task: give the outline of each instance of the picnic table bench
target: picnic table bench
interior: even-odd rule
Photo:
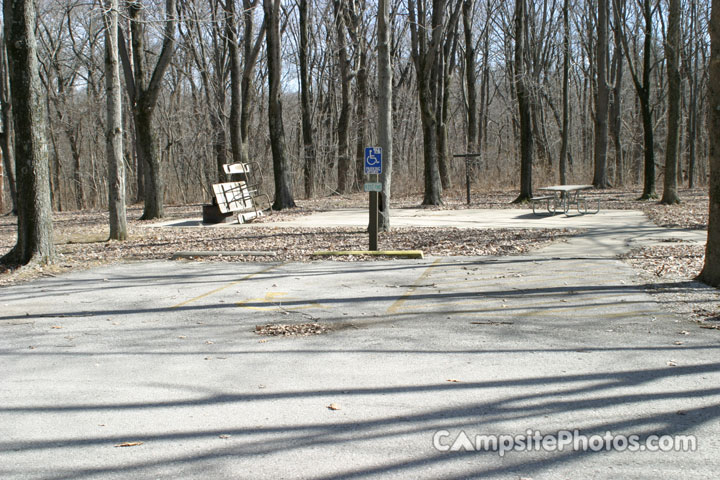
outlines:
[[[251,169],[251,165],[246,163],[237,163],[223,165],[224,173],[239,179],[235,181],[212,184],[213,198],[213,204],[204,207],[203,219],[204,223],[221,223],[236,215],[238,223],[242,224],[263,215],[263,210],[269,208],[271,203],[268,195],[259,193],[258,189],[262,181],[257,181],[252,173],[256,169]],[[261,203],[265,203],[267,208],[261,207]]]
[[[592,189],[594,185],[556,185],[538,189],[550,194],[531,198],[533,211],[534,215],[540,215],[536,210],[538,203],[545,202],[546,208],[550,214],[563,213],[567,214],[574,205],[579,214],[594,214],[599,212],[600,206],[600,198],[595,199],[597,202],[595,210],[588,210],[588,204],[589,200],[587,196],[583,195],[583,192]]]

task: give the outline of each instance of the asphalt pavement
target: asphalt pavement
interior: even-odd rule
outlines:
[[[355,262],[263,263],[217,263],[186,261],[138,262],[109,266],[0,289],[0,478],[86,479],[137,478],[465,478],[541,479],[576,478],[714,478],[719,467],[720,425],[720,331],[700,328],[651,297],[639,275],[615,255],[643,243],[677,240],[702,241],[701,234],[656,228],[640,213],[602,212],[583,218],[585,233],[567,242],[553,244],[530,255],[501,257],[452,257]],[[256,334],[257,326],[319,324],[325,333],[305,336],[275,337]]]

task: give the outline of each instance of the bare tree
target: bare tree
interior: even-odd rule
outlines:
[[[393,167],[393,120],[392,115],[393,107],[392,100],[393,92],[392,61],[390,47],[390,38],[389,27],[390,21],[388,0],[378,0],[377,27],[377,42],[378,88],[379,92],[377,108],[378,114],[378,140],[383,153],[383,169],[381,176],[383,190],[380,196],[380,210],[378,218],[378,230],[383,231],[390,231],[390,207]]]
[[[562,114],[561,137],[561,144],[559,164],[559,169],[560,183],[564,186],[567,182],[568,148],[569,136],[569,89],[570,45],[569,5],[569,0],[564,0],[563,9],[563,65],[562,69],[563,73],[562,84]]]
[[[12,205],[12,212],[17,214],[17,195],[15,179],[13,168],[14,158],[13,133],[9,78],[8,66],[5,42],[5,36],[0,31],[0,96],[1,120],[2,130],[0,133],[0,150],[2,154],[2,161],[4,178],[2,179],[3,183],[7,180],[9,188]]]
[[[310,25],[309,19],[311,10],[309,6],[310,0],[299,0],[299,27],[300,31],[299,48],[300,90],[302,131],[303,143],[303,175],[306,199],[315,197],[316,165],[316,152],[313,132],[311,108],[311,90],[309,70],[309,44],[308,40]]]
[[[663,195],[661,200],[662,204],[675,204],[680,202],[677,187],[677,170],[679,154],[681,95],[680,54],[681,46],[681,0],[669,0],[668,23],[667,39],[665,46],[665,52],[667,68],[668,86],[668,101],[666,152]]]
[[[46,120],[37,57],[37,47],[35,34],[36,22],[36,12],[33,0],[4,0],[3,5],[5,33],[16,138],[16,150],[15,154],[18,196],[18,231],[17,242],[13,249],[0,259],[0,263],[11,264],[27,264],[33,262],[52,263],[55,258],[50,192],[48,149],[45,137]]]
[[[712,0],[710,23],[709,27],[711,42],[708,101],[711,106],[708,116],[708,125],[710,148],[709,162],[710,166],[709,210],[708,233],[703,271],[700,273],[699,280],[713,286],[720,286],[720,135],[716,134],[720,131],[720,77],[720,0]]]
[[[254,16],[259,0],[243,0],[243,19],[244,23],[243,38],[243,58],[244,62],[243,66],[241,87],[242,97],[241,105],[240,122],[242,146],[242,156],[244,164],[250,162],[249,149],[251,118],[251,109],[254,102],[254,94],[253,77],[258,56],[263,44],[263,39],[268,24],[266,16],[256,34],[255,29]]]
[[[515,40],[514,63],[515,73],[514,82],[517,99],[520,122],[520,194],[512,203],[521,203],[529,200],[532,196],[533,138],[530,107],[530,95],[528,83],[528,76],[526,70],[525,45],[527,36],[527,13],[526,0],[516,0],[514,19],[515,25]]]
[[[144,8],[140,1],[133,0],[128,2],[131,24],[133,66],[131,68],[128,55],[123,62],[126,85],[132,106],[135,129],[138,160],[145,166],[145,203],[142,219],[162,218],[164,214],[164,183],[162,173],[162,166],[153,116],[161,90],[163,77],[170,63],[175,43],[175,30],[177,22],[176,0],[166,0],[166,19],[161,51],[151,75],[148,76],[148,67],[146,59],[145,32],[145,19],[142,13]]]
[[[432,10],[429,26],[426,0],[408,0],[408,7],[410,18],[412,53],[417,79],[417,86],[423,133],[423,146],[425,189],[423,205],[441,205],[442,187],[439,168],[439,157],[438,122],[440,122],[441,107],[437,100],[441,98],[442,52],[445,29],[445,12],[446,2],[442,0],[432,0]]]
[[[228,52],[230,63],[230,87],[231,93],[229,123],[229,132],[233,163],[243,163],[242,152],[241,113],[242,91],[242,63],[240,53],[238,29],[238,20],[235,9],[235,0],[225,0],[223,6],[225,13],[225,33],[228,44]]]
[[[280,0],[263,0],[266,27],[265,31],[266,35],[269,91],[268,96],[268,122],[273,161],[273,168],[275,188],[275,198],[272,206],[273,210],[279,210],[296,207],[292,193],[292,182],[290,161],[287,155],[280,94],[282,70],[281,63],[280,25]]]
[[[629,47],[627,31],[623,30],[621,38],[631,75],[637,94],[640,105],[643,129],[644,159],[644,183],[643,192],[640,198],[644,200],[657,198],[655,184],[654,127],[652,117],[651,92],[652,79],[651,77],[652,69],[653,21],[652,0],[642,0],[642,19],[644,23],[643,49],[642,58],[642,72],[639,71],[633,58],[633,54]],[[614,0],[616,9],[620,0]],[[622,29],[622,24],[617,26]]]
[[[613,34],[614,44],[612,65],[611,69],[612,99],[609,111],[609,132],[614,147],[615,179],[614,177],[615,186],[622,186],[624,183],[624,152],[621,140],[622,114],[622,96],[623,82],[624,60],[622,42],[621,37],[622,33],[620,24],[624,15],[621,11],[625,9],[625,0],[617,0],[613,6]]]
[[[110,232],[110,240],[127,240],[127,227],[125,197],[125,172],[123,154],[123,148],[122,95],[120,79],[118,32],[118,19],[119,9],[118,0],[105,0],[105,73],[107,104],[106,151],[108,166],[108,201]]]
[[[594,161],[594,174],[593,185],[597,188],[606,188],[610,186],[607,175],[607,150],[609,97],[610,89],[608,83],[608,68],[607,64],[608,52],[608,0],[598,0],[597,5],[598,10],[596,28],[597,33],[596,52],[596,65],[597,69],[595,101]]]

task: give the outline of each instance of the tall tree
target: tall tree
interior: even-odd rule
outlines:
[[[680,26],[682,10],[680,0],[669,0],[667,37],[665,47],[665,53],[667,66],[668,88],[667,102],[668,100],[666,152],[663,195],[660,203],[667,204],[675,204],[680,202],[677,187],[677,170],[679,159],[680,120],[681,110],[681,92],[680,53],[682,47]]]
[[[514,17],[515,27],[514,31],[515,39],[514,61],[515,75],[514,82],[517,99],[520,124],[520,194],[512,203],[521,203],[529,200],[532,196],[533,135],[531,121],[530,91],[526,66],[525,50],[527,34],[527,11],[526,0],[516,0]]]
[[[441,59],[443,46],[445,11],[446,2],[442,0],[432,0],[432,12],[429,26],[426,0],[408,0],[408,6],[410,21],[412,57],[414,63],[417,79],[417,87],[423,134],[423,146],[425,190],[424,194],[423,205],[441,205],[442,187],[439,168],[439,158],[438,123],[441,112],[438,103],[441,77],[442,67]]]
[[[335,18],[337,62],[340,75],[339,79],[341,91],[340,113],[337,126],[338,142],[338,172],[338,180],[337,191],[341,194],[349,193],[351,187],[350,180],[351,169],[349,143],[351,104],[350,88],[353,75],[348,54],[346,35],[346,26],[343,2],[339,0],[333,0],[333,5]]]
[[[563,185],[567,184],[568,147],[569,139],[569,78],[570,56],[570,36],[569,13],[569,0],[564,0],[563,7],[563,64],[562,95],[562,114],[561,137],[561,146],[559,164],[559,169],[560,183]]]
[[[229,132],[233,163],[243,163],[242,150],[241,115],[242,89],[242,64],[239,45],[238,20],[235,9],[235,0],[225,0],[223,7],[225,12],[225,32],[229,47],[230,67],[230,85],[231,93],[229,123]]]
[[[624,16],[625,4],[625,0],[617,0],[613,6],[613,34],[614,44],[612,66],[611,71],[612,95],[612,99],[609,112],[609,132],[614,147],[615,173],[614,181],[616,186],[622,186],[624,183],[624,153],[621,140],[622,112],[622,94],[623,82],[624,60],[621,36],[621,23]]]
[[[643,192],[640,199],[645,200],[657,198],[656,192],[654,142],[654,129],[652,116],[651,93],[652,77],[651,79],[652,67],[653,23],[652,0],[643,0],[641,5],[642,11],[641,15],[644,23],[643,31],[642,72],[638,71],[633,53],[629,48],[628,35],[627,31],[623,31],[621,39],[629,67],[630,72],[640,105],[643,129],[644,163],[644,181]],[[618,0],[614,0],[616,9]],[[624,28],[621,24],[616,28]]]
[[[597,188],[606,188],[610,186],[607,174],[607,154],[608,120],[609,98],[610,88],[608,84],[608,68],[607,64],[608,54],[608,0],[598,0],[597,5],[598,10],[596,28],[597,33],[596,50],[596,67],[597,76],[595,96],[595,120],[594,143],[594,174],[593,185]]]
[[[301,113],[303,145],[303,175],[306,199],[315,197],[316,167],[316,155],[312,123],[311,104],[311,91],[309,68],[309,41],[310,17],[309,0],[299,0],[299,15],[300,43],[299,48]]]
[[[141,219],[147,220],[164,217],[164,183],[162,173],[162,166],[153,116],[161,90],[163,77],[170,63],[175,43],[175,32],[177,21],[176,0],[165,0],[166,19],[161,51],[152,73],[148,76],[148,67],[146,58],[145,31],[146,22],[142,2],[135,0],[128,1],[129,16],[131,21],[132,53],[133,69],[130,65],[128,56],[123,63],[126,85],[132,106],[136,138],[136,148],[139,162],[142,162],[145,172],[145,200],[144,211]]]
[[[354,103],[356,110],[355,175],[354,188],[359,191],[363,191],[364,175],[364,151],[367,139],[368,109],[370,97],[369,92],[369,67],[368,63],[369,53],[367,36],[366,7],[366,0],[352,0],[345,3],[346,22],[354,53],[355,60],[354,75],[356,79]]]
[[[45,137],[46,113],[40,79],[35,32],[36,24],[36,12],[33,0],[3,0],[4,25],[9,69],[10,84],[16,140],[16,175],[18,199],[18,225],[17,244],[0,261],[6,264],[28,264],[32,262],[51,263],[55,258],[50,190],[48,149]]]
[[[273,210],[279,210],[296,207],[292,193],[292,183],[290,159],[287,155],[284,128],[282,114],[282,105],[280,97],[282,69],[281,64],[280,23],[280,0],[263,0],[266,28],[266,43],[268,71],[268,122],[273,161],[273,167],[275,190],[275,198],[272,206]]]
[[[381,176],[383,187],[380,197],[380,210],[378,218],[378,230],[387,232],[390,228],[390,207],[393,165],[393,121],[392,114],[393,108],[392,99],[393,93],[392,60],[390,45],[390,37],[389,28],[390,20],[388,0],[378,0],[377,30],[377,57],[378,99],[377,109],[378,113],[378,140],[383,153],[383,169]]]
[[[256,36],[254,16],[259,0],[243,0],[243,20],[244,24],[243,37],[243,64],[241,88],[241,110],[240,114],[241,146],[243,163],[250,163],[249,152],[251,110],[254,100],[253,77],[258,56],[263,43],[263,39],[267,25],[267,20],[265,16]]]
[[[709,70],[709,81],[708,102],[710,106],[708,114],[709,150],[710,177],[709,196],[709,212],[708,233],[705,256],[704,265],[699,277],[701,281],[716,287],[720,286],[720,135],[716,134],[720,131],[720,0],[712,0],[709,28],[711,43]]]
[[[17,197],[15,177],[13,168],[14,160],[13,135],[9,76],[4,33],[0,31],[0,106],[1,112],[0,114],[2,130],[0,133],[0,151],[2,154],[2,160],[3,172],[5,177],[2,181],[7,180],[12,204],[12,212],[17,214]]]
[[[474,0],[464,0],[462,5],[465,55],[465,63],[464,67],[465,71],[465,80],[467,96],[466,104],[467,126],[466,153],[479,153],[478,130],[477,84],[476,57],[475,41],[473,37],[472,21],[475,2]]]
[[[106,151],[108,166],[108,201],[110,232],[110,240],[127,240],[127,229],[125,194],[125,174],[123,152],[122,94],[120,79],[118,32],[118,0],[105,0],[105,74],[107,102]]]

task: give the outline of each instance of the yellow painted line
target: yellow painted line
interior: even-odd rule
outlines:
[[[223,286],[186,301],[173,306],[170,308],[177,308],[182,307],[194,302],[212,295],[221,291],[239,284],[258,275],[268,272],[285,264],[281,263],[282,264],[273,265],[254,273],[249,274],[234,282],[232,282]]]
[[[429,275],[432,269],[443,260],[439,258],[434,261],[416,280],[410,288],[388,308],[387,313],[392,314],[397,312],[403,305],[414,293],[417,289],[422,283]]]

